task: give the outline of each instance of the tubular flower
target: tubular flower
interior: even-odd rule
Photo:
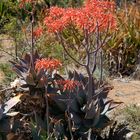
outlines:
[[[62,19],[64,15],[65,11],[65,9],[57,7],[51,7],[50,10],[49,17],[46,17],[44,21],[45,24],[48,28],[49,26],[48,31],[51,32],[55,32],[59,31],[63,29],[65,25],[65,23]]]
[[[43,32],[43,29],[40,27],[39,27],[35,29],[33,33],[34,37],[37,38],[41,36]]]
[[[67,90],[68,91],[72,92],[77,86],[81,86],[80,85],[79,81],[69,80],[57,80],[57,84],[60,85],[64,86],[63,87],[63,92]]]
[[[104,1],[96,0],[86,0],[85,4],[80,8],[66,8],[52,7],[50,10],[49,16],[46,17],[44,21],[44,22],[47,27],[49,32],[59,32],[66,28],[68,26],[72,24],[82,30],[85,29],[89,31],[87,32],[94,32],[98,22],[99,31],[100,30],[105,30],[108,26],[111,28],[115,28],[116,24],[116,20],[113,14],[112,14],[115,10],[115,6],[113,2]]]
[[[37,60],[35,65],[35,69],[39,71],[40,70],[42,69],[47,70],[51,70],[51,71],[58,68],[58,67],[62,66],[61,62],[59,60],[55,59],[50,59],[42,58],[41,60]]]

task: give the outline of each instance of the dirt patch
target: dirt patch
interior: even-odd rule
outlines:
[[[112,89],[109,93],[109,97],[113,98],[115,100],[124,102],[124,105],[133,104],[135,104],[140,105],[140,81],[132,80],[120,79],[120,80],[118,79],[114,79],[116,80],[111,80],[110,83],[114,86],[113,91]]]

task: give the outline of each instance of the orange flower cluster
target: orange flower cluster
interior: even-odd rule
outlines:
[[[51,71],[58,68],[58,67],[62,66],[61,62],[59,60],[55,59],[50,59],[42,58],[41,60],[37,60],[35,65],[35,69],[39,71],[40,70],[42,69],[47,70],[51,70]]]
[[[70,80],[57,80],[57,84],[60,85],[64,86],[63,87],[63,92],[67,90],[68,91],[72,92],[77,86],[80,86],[80,83],[78,81]]]
[[[43,29],[40,27],[39,27],[35,29],[33,33],[34,37],[36,38],[40,37],[43,33]]]
[[[99,29],[102,30],[106,29],[109,25],[110,28],[115,28],[116,24],[116,20],[113,14],[112,14],[115,10],[115,6],[113,2],[104,1],[96,0],[86,0],[86,1],[83,7],[79,8],[64,8],[54,7],[50,8],[50,11],[49,16],[46,17],[44,21],[44,22],[47,27],[49,32],[57,32],[61,31],[70,25],[74,25],[80,29],[85,30],[85,29],[90,32],[94,32],[98,22]]]

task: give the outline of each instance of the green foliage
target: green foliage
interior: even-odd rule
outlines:
[[[125,113],[125,115],[124,113],[125,117],[129,124],[132,130],[138,134],[140,138],[140,107],[135,105],[131,105],[129,106],[124,109]]]
[[[49,5],[53,6],[57,6],[55,5],[63,7],[68,7],[73,6],[73,7],[77,6],[81,6],[83,2],[83,0],[58,0],[60,1],[56,0],[43,0],[47,2],[45,3],[49,3]]]
[[[104,47],[105,53],[107,57],[106,58],[108,62],[106,62],[110,65],[109,67],[111,73],[117,72],[122,74],[123,75],[130,75],[134,71],[139,58],[140,44],[140,26],[139,22],[140,10],[139,5],[126,4],[126,5],[117,10],[117,12],[116,16],[118,20],[118,29],[114,32],[112,33],[112,37],[108,43],[108,45]],[[107,58],[110,57],[109,59]]]
[[[4,80],[5,83],[10,82],[13,80],[14,80],[14,79],[16,76],[11,69],[11,65],[10,67],[9,63],[1,63],[0,66],[0,72],[1,70],[4,74],[5,79]]]
[[[5,29],[4,30],[5,25],[6,25],[12,22],[12,21],[16,16],[17,15],[16,11],[15,7],[16,9],[17,2],[12,0],[1,0],[0,3],[0,32],[6,32],[4,31]]]
[[[140,139],[140,135],[135,133],[134,133],[132,137],[132,140],[139,140]]]

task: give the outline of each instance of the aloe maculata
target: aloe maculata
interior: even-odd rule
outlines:
[[[37,128],[33,128],[39,133],[41,127],[42,132],[44,130],[57,139],[63,139],[65,136],[69,139],[77,139],[81,138],[84,139],[88,137],[92,139],[98,135],[104,128],[113,122],[108,118],[107,113],[113,109],[120,104],[120,102],[116,102],[111,99],[107,97],[109,90],[112,88],[106,84],[98,88],[96,81],[92,77],[92,81],[94,81],[94,88],[92,84],[93,93],[91,100],[87,95],[89,85],[88,81],[89,79],[80,73],[80,74],[75,71],[67,73],[69,78],[65,79],[60,75],[56,73],[52,75],[52,72],[42,69],[41,68],[38,72],[35,68],[36,61],[39,59],[41,60],[41,56],[40,58],[36,51],[33,55],[33,63],[31,63],[31,54],[26,54],[23,59],[20,59],[19,62],[12,62],[13,66],[13,69],[21,79],[22,79],[27,83],[21,87],[29,87],[29,92],[21,97],[21,105],[18,111],[22,113],[30,114],[34,113],[28,118],[33,117],[34,122],[37,124]],[[64,81],[66,80],[73,81],[77,81],[78,85],[71,91],[63,90],[63,85],[58,84],[58,81]],[[45,115],[47,110],[47,116]],[[48,117],[48,122],[47,120]]]
[[[26,55],[17,62],[11,61],[9,62],[11,62],[13,66],[13,70],[16,72],[17,76],[26,82],[26,84],[22,85],[23,88],[27,88],[28,86],[31,95],[33,95],[41,90],[44,90],[44,84],[41,79],[43,76],[44,74],[45,76],[45,71],[42,70],[38,72],[36,71],[35,70],[35,63],[38,59],[42,58],[38,55],[37,50],[33,55],[29,54],[24,54]]]
[[[81,139],[87,138],[88,134],[88,131],[91,130],[90,138],[92,139],[98,135],[104,128],[112,123],[112,122],[113,121],[108,118],[107,113],[113,109],[121,103],[122,102],[116,102],[109,98],[107,98],[108,93],[111,88],[111,87],[105,84],[102,88],[95,90],[95,93],[93,97],[90,102],[88,102],[87,93],[87,86],[88,88],[87,81],[87,77],[85,77],[81,74],[79,74],[75,71],[74,73],[69,72],[69,78],[72,79],[79,81],[83,86],[81,86],[68,95],[59,95],[55,96],[53,95],[49,96],[52,106],[50,104],[50,109],[54,110],[50,112],[52,122],[54,122],[55,130],[58,137],[58,140],[62,136],[66,134],[67,134],[68,137],[69,132],[66,132],[67,129],[64,127],[68,126],[68,118],[70,118],[71,122],[71,129],[74,140],[75,139],[83,138]]]

